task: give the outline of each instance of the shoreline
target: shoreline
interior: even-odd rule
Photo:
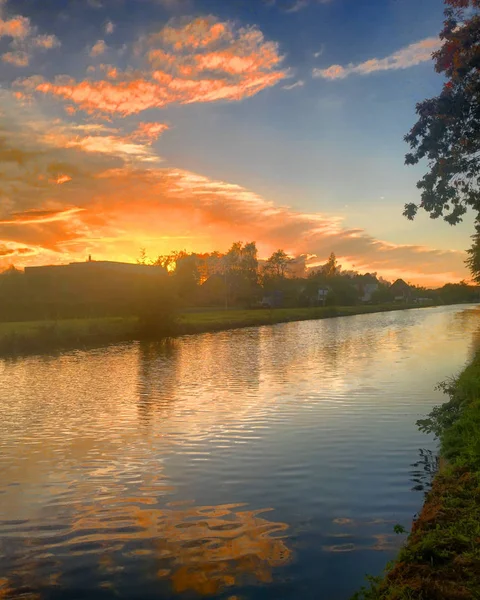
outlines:
[[[439,385],[451,399],[432,410],[428,418],[417,422],[420,429],[428,433],[433,433],[440,441],[440,468],[434,478],[431,490],[427,494],[422,508],[404,545],[395,559],[387,565],[383,576],[367,577],[370,587],[364,587],[351,598],[355,600],[480,600],[480,349],[472,361],[456,378]]]
[[[138,321],[136,317],[102,317],[98,318],[87,318],[25,322],[0,322],[0,358],[5,358],[103,346],[124,342],[144,341],[144,339],[138,332]],[[432,307],[437,305],[406,305],[391,304],[339,307],[291,308],[239,310],[222,310],[180,313],[176,320],[174,338],[184,335],[224,331],[249,327],[262,326],[292,322],[407,310]],[[162,341],[158,337],[147,341]]]

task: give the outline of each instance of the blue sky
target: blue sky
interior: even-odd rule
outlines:
[[[347,265],[434,284],[466,276],[463,251],[469,244],[472,219],[455,228],[421,214],[413,224],[402,217],[403,204],[419,199],[416,184],[426,167],[404,167],[406,148],[403,138],[415,121],[415,103],[438,92],[443,84],[430,59],[442,21],[443,3],[439,0],[329,0],[222,0],[11,0],[3,3],[0,24],[1,81],[4,102],[2,138],[29,156],[20,195],[13,192],[21,179],[17,164],[5,169],[0,189],[4,201],[0,224],[0,249],[4,248],[2,263],[60,262],[93,252],[98,257],[134,259],[135,248],[145,246],[152,255],[180,247],[199,250],[226,249],[230,240],[254,238],[265,255],[280,246],[294,254],[309,254],[311,263],[321,262],[333,249]],[[15,19],[25,28],[21,32],[12,30]],[[32,169],[41,174],[33,183]]]

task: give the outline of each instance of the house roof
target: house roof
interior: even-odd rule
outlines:
[[[392,285],[390,289],[393,291],[403,292],[408,291],[410,290],[410,286],[402,279],[397,279]]]

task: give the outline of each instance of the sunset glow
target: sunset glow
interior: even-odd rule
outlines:
[[[389,279],[401,278],[434,286],[468,277],[464,263],[471,218],[456,229],[422,215],[412,224],[401,217],[404,203],[419,199],[415,183],[422,171],[403,167],[403,135],[413,122],[415,102],[441,88],[442,79],[434,73],[431,55],[437,48],[442,6],[429,1],[420,9],[410,0],[398,9],[406,19],[419,12],[414,31],[372,41],[369,31],[361,30],[341,2],[255,2],[255,11],[237,7],[232,3],[164,0],[36,3],[9,0],[0,2],[1,85],[0,96],[0,267],[64,263],[93,257],[134,262],[143,247],[151,257],[174,250],[225,251],[234,240],[256,241],[261,258],[281,247],[292,256],[306,255],[308,266],[320,265],[333,250],[344,267],[377,272]],[[351,45],[339,32],[348,17]],[[385,25],[392,16],[378,8]]]

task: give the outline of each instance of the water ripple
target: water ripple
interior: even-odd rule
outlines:
[[[0,598],[169,598],[192,597],[262,599],[327,598],[345,600],[361,583],[364,573],[379,571],[403,541],[392,532],[394,523],[408,525],[423,500],[417,490],[427,489],[435,468],[435,444],[416,430],[414,422],[442,399],[434,384],[463,367],[479,338],[479,311],[461,307],[438,308],[279,325],[181,338],[171,345],[125,344],[92,351],[0,362],[0,551]]]

